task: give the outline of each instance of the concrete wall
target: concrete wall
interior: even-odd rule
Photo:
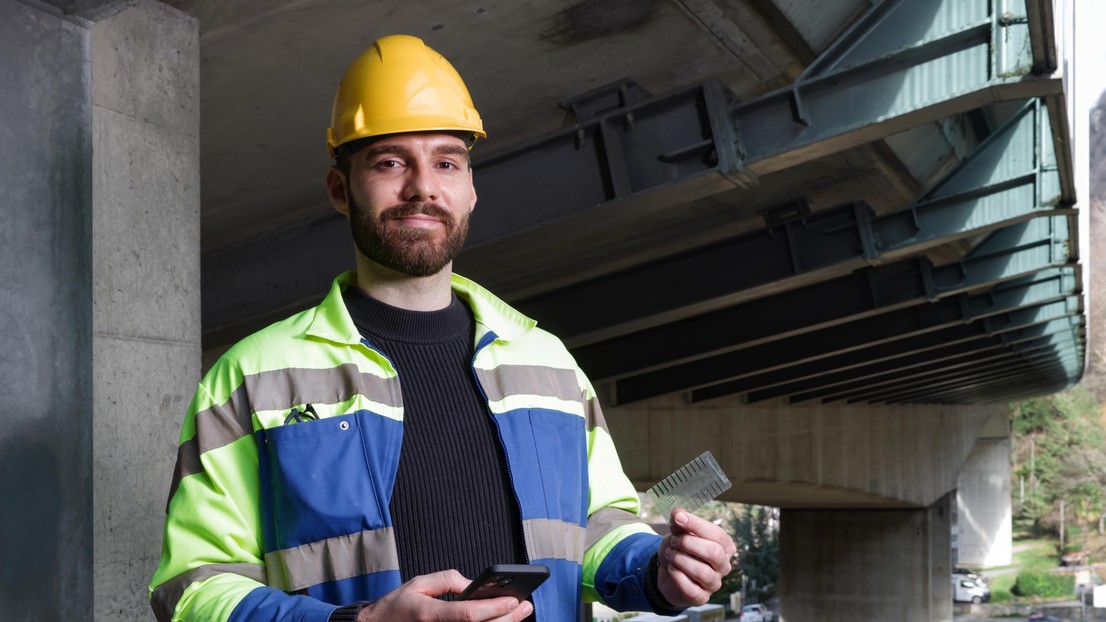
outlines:
[[[926,508],[955,488],[958,475],[987,420],[996,413],[1005,412],[1005,406],[913,406],[818,404],[743,404],[737,399],[687,404],[678,395],[609,409],[605,413],[625,470],[642,491],[706,449],[711,450],[734,485],[724,496],[726,500],[788,508]]]
[[[973,568],[1004,566],[1012,563],[1012,524],[1010,442],[1007,416],[996,416],[989,421],[967,460],[958,480],[956,522],[957,536],[957,565]]]
[[[198,31],[195,21],[152,1],[58,3],[66,12],[44,2],[0,0],[0,283],[0,402],[5,409],[0,435],[0,614],[3,620],[150,620],[145,588],[158,555],[165,498],[183,406],[199,371]],[[93,19],[111,18],[93,31]]]
[[[92,605],[92,358],[91,129],[88,31],[82,24],[8,0],[0,0],[0,309],[0,463],[0,617],[7,621],[84,619]]]
[[[952,620],[950,525],[950,498],[949,494],[926,509],[870,511],[854,510],[781,511],[780,552],[781,579],[780,583],[781,619],[785,622],[867,620],[894,620],[898,622],[935,622]]]
[[[200,348],[199,44],[196,20],[158,2],[144,1],[92,27],[93,205],[93,314],[94,448],[95,620],[116,621],[153,619],[147,601],[147,586],[158,561],[166,497],[174,463],[180,423],[199,376]]]

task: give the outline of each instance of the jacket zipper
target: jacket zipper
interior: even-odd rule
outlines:
[[[522,510],[513,476],[513,472],[500,425],[490,407],[490,402],[478,376],[475,365],[477,357],[481,350],[495,341],[497,337],[493,331],[488,331],[474,350],[471,363],[471,368],[475,383],[484,402],[487,414],[491,419],[496,430],[506,465],[508,478],[520,522],[522,521]],[[531,562],[525,546],[525,535],[523,552],[526,563]]]

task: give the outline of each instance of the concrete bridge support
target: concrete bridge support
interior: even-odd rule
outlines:
[[[780,525],[780,584],[781,620],[788,622],[811,620],[893,620],[905,622],[944,622],[952,619],[950,528],[950,493],[926,509],[913,510],[782,510]]]
[[[954,565],[972,568],[1003,566],[1012,564],[1012,497],[1010,469],[1011,449],[1008,418],[1004,414],[991,417],[962,469],[957,486],[957,509],[955,516],[957,540],[954,547]]]
[[[781,507],[781,607],[785,621],[905,620],[922,622],[951,619],[952,511],[958,479],[990,419],[1004,420],[1006,406],[915,406],[763,403],[745,404],[735,399],[688,404],[676,395],[609,409],[607,419],[625,469],[642,491],[704,450],[711,450],[733,483],[724,500]],[[981,469],[998,469],[997,462],[983,460]]]
[[[200,371],[199,260],[199,45],[197,20],[154,0],[0,0],[0,189],[0,357],[0,401],[5,409],[0,448],[0,609],[3,620],[150,620],[145,588],[158,560],[165,501],[181,417]]]

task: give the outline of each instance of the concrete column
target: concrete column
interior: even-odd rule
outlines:
[[[1009,427],[1007,417],[998,414],[989,421],[969,456],[958,479],[957,496],[957,565],[978,568],[1004,566],[1012,563],[1012,522]]]
[[[950,529],[950,495],[946,495],[927,509],[867,511],[861,510],[782,510],[781,515],[780,550],[780,585],[781,619],[785,622],[816,620],[823,622],[841,622],[857,620],[894,620],[904,622],[932,622],[952,620]]]
[[[93,210],[92,229],[94,440],[93,470],[95,620],[111,621],[152,620],[146,588],[159,559],[164,511],[183,415],[200,374],[199,35],[196,19],[158,2],[145,0],[92,27]]]
[[[86,619],[92,605],[92,415],[91,118],[89,105],[88,34],[84,24],[63,16],[60,11],[42,10],[11,0],[0,0],[0,379],[0,617],[9,622]]]

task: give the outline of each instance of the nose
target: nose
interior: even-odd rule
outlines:
[[[439,197],[439,189],[436,177],[430,167],[419,163],[409,167],[403,190],[403,200],[408,201],[436,201]]]

